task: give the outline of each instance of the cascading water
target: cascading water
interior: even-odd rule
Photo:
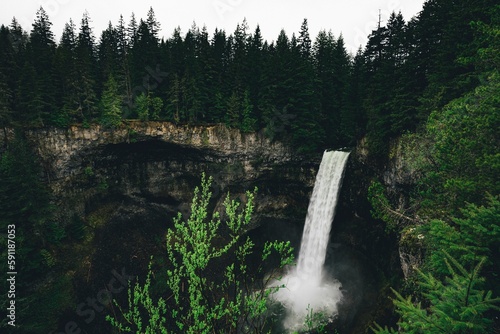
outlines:
[[[280,289],[273,297],[284,305],[288,312],[284,325],[291,330],[295,330],[301,327],[309,311],[320,312],[331,317],[337,313],[337,304],[342,299],[341,284],[333,278],[327,278],[322,275],[331,228],[346,163],[350,152],[334,151],[325,151],[318,172],[309,205],[305,223],[297,266],[282,279],[274,284],[284,284],[285,288]]]
[[[349,153],[340,151],[324,152],[309,205],[302,237],[301,246],[296,271],[298,276],[304,279],[310,279],[318,283],[321,278],[322,269],[324,265],[331,227],[335,212],[339,191],[341,186],[344,169]]]

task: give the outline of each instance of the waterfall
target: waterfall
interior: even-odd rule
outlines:
[[[278,281],[273,282],[274,286],[285,284],[285,286],[273,295],[274,299],[280,302],[287,310],[287,315],[283,325],[292,332],[302,328],[309,311],[320,312],[330,317],[337,314],[337,306],[342,297],[341,286],[340,282],[330,277],[323,277],[323,268],[326,256],[331,228],[345,168],[349,152],[335,151],[325,151],[319,168],[309,205],[302,237],[298,263],[285,277]]]
[[[345,167],[350,152],[334,151],[325,151],[318,172],[309,205],[303,233],[297,267],[297,275],[304,279],[311,279],[319,283],[325,259],[332,223],[334,216]]]

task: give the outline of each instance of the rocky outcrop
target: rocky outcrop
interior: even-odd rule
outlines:
[[[414,187],[420,176],[418,165],[419,157],[415,155],[426,149],[426,143],[421,141],[417,142],[410,137],[403,136],[392,142],[390,146],[388,163],[381,174],[383,183],[386,189],[387,195],[391,201],[393,211],[400,214],[399,218],[395,217],[398,221],[399,228],[401,232],[399,235],[398,247],[399,259],[402,272],[404,277],[408,278],[414,273],[414,269],[421,265],[423,258],[423,249],[422,240],[423,236],[417,233],[417,230],[413,226],[419,222],[411,205],[410,200],[410,192]]]

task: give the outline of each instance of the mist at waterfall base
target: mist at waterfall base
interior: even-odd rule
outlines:
[[[307,318],[312,313],[319,313],[330,321],[338,312],[337,306],[342,299],[341,283],[333,277],[328,277],[323,268],[326,256],[331,228],[345,167],[349,153],[340,151],[325,151],[319,168],[309,205],[303,232],[297,266],[293,268],[281,279],[271,283],[271,286],[285,286],[272,295],[272,298],[283,305],[287,312],[283,325],[286,329],[293,331],[302,329]]]

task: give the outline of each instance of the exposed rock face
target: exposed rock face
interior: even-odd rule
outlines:
[[[390,146],[390,153],[388,163],[382,174],[383,182],[386,187],[387,192],[395,211],[402,213],[402,216],[399,222],[400,226],[408,226],[417,222],[403,217],[412,217],[413,213],[409,203],[410,195],[410,191],[418,180],[420,176],[417,166],[415,166],[414,157],[409,157],[409,154],[413,154],[414,148],[410,149],[407,145],[415,145],[415,143],[407,143],[404,137],[392,142]],[[409,277],[414,273],[414,269],[419,267],[422,262],[423,257],[422,248],[422,243],[414,228],[410,228],[403,231],[400,235],[398,251],[402,271],[405,278]],[[419,143],[421,149],[425,149],[425,143]]]
[[[67,220],[71,215],[85,216],[102,202],[113,201],[142,205],[172,214],[178,211],[187,212],[194,187],[198,185],[202,171],[214,178],[212,190],[220,205],[228,190],[235,196],[240,196],[248,189],[259,188],[257,218],[271,217],[289,219],[304,219],[294,214],[307,208],[308,194],[314,183],[314,178],[319,160],[305,163],[288,147],[279,142],[272,142],[261,134],[246,134],[234,129],[228,129],[222,125],[200,126],[179,126],[164,122],[129,122],[120,129],[105,129],[96,124],[86,128],[75,126],[68,129],[40,129],[27,132],[28,139],[36,149],[42,161],[49,184],[58,200],[58,204],[65,209],[61,219]]]
[[[372,208],[368,198],[368,189],[372,182],[391,169],[386,166],[381,166],[374,161],[369,151],[366,138],[362,138],[357,144],[350,156],[346,170],[340,198],[340,210],[336,219],[337,224],[333,225],[334,233],[332,238],[348,245],[368,258],[370,264],[379,269],[385,276],[389,277],[397,273],[401,267],[398,252],[397,241],[394,235],[388,234],[385,230],[385,224],[372,218]],[[349,224],[343,224],[346,220]]]

